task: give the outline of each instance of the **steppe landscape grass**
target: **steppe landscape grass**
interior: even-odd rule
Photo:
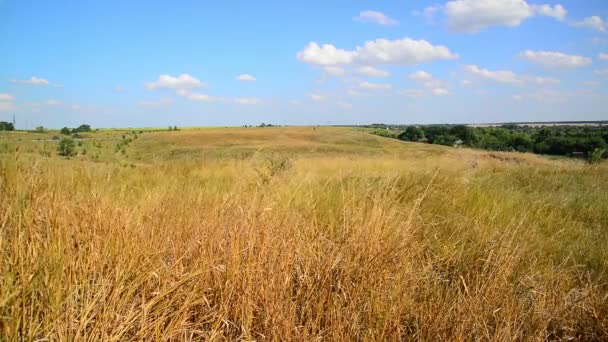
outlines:
[[[529,154],[490,152],[402,142],[376,136],[354,128],[299,127],[295,128],[211,128],[163,132],[102,131],[89,133],[77,148],[78,156],[67,159],[56,155],[56,141],[36,141],[38,134],[2,134],[0,142],[0,335],[2,340],[420,340],[608,340],[608,164],[588,165],[584,161],[548,158]]]

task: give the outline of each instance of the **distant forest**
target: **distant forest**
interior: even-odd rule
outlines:
[[[524,125],[507,124],[502,126],[492,127],[475,127],[464,125],[445,125],[382,127],[378,125],[368,126],[376,129],[372,133],[382,136],[408,141],[451,146],[465,146],[496,151],[509,151],[530,152],[539,154],[571,156],[588,158],[590,162],[595,162],[608,157],[606,150],[608,146],[608,125],[585,126],[565,125],[536,127]]]

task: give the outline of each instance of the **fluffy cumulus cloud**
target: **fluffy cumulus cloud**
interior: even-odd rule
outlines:
[[[356,60],[360,63],[374,65],[378,64],[393,65],[413,65],[436,60],[448,60],[458,58],[458,55],[451,52],[447,47],[439,45],[433,45],[425,40],[416,40],[408,38],[398,40],[378,39],[366,42],[363,47],[357,47],[355,52],[356,56]]]
[[[447,89],[443,88],[435,88],[433,89],[432,90],[433,94],[436,95],[440,96],[444,95],[448,95],[449,93],[449,91]]]
[[[398,24],[398,21],[391,18],[381,12],[368,10],[367,11],[363,11],[357,16],[352,19],[362,22],[368,22],[375,23],[381,25],[387,26],[394,25]]]
[[[599,53],[598,56],[599,59],[602,60],[608,60],[608,53]]]
[[[234,98],[224,97],[220,97],[214,96],[207,94],[195,92],[185,89],[180,89],[176,91],[176,95],[177,95],[191,101],[197,102],[212,103],[236,104],[245,105],[254,105],[262,102],[258,98],[250,97],[238,97]]]
[[[552,17],[560,21],[565,19],[567,15],[567,11],[566,10],[563,6],[558,4],[558,5],[553,6],[545,4],[543,5],[532,5],[535,10],[537,14],[544,16]]]
[[[29,79],[21,80],[14,79],[10,81],[13,83],[20,84],[32,85],[36,85],[40,86],[49,85],[50,83],[49,81],[43,78],[39,78],[34,76]]]
[[[433,75],[425,71],[419,70],[409,75],[408,78],[417,82],[420,84],[434,95],[448,95],[449,93],[447,82],[434,78]],[[424,96],[425,90],[419,90]],[[409,97],[415,97],[414,95]]]
[[[388,83],[374,83],[365,81],[358,83],[359,88],[367,90],[388,90],[392,89],[392,85]]]
[[[256,78],[253,76],[249,74],[242,74],[240,75],[239,75],[235,78],[239,81],[246,82],[252,82],[256,81]]]
[[[607,26],[606,22],[600,17],[598,16],[590,16],[592,17],[587,17],[580,21],[572,23],[572,26],[577,27],[590,29],[595,30],[601,32],[607,32]]]
[[[199,80],[188,74],[184,73],[176,77],[169,75],[164,74],[159,76],[156,81],[152,82],[145,83],[145,87],[150,90],[161,89],[188,89],[205,87],[205,84]]]
[[[526,19],[536,15],[552,17],[558,20],[564,20],[567,15],[566,9],[561,5],[546,5],[548,4],[536,5],[530,4],[524,0],[455,0],[447,2],[444,6],[433,6],[426,9],[423,13],[428,13],[443,12],[446,18],[446,25],[452,32],[475,33],[494,26],[502,26],[513,27],[518,26]]]
[[[330,75],[331,76],[343,76],[346,74],[346,70],[344,68],[336,66],[327,66],[323,68],[326,74]]]
[[[418,71],[413,73],[408,76],[411,79],[417,81],[428,81],[432,79],[433,78],[432,75],[424,71]]]
[[[347,50],[339,49],[330,44],[325,44],[321,46],[315,42],[309,43],[302,51],[298,52],[297,57],[302,62],[314,65],[323,66],[333,66],[340,65],[357,64],[369,66],[380,65],[413,65],[436,60],[448,60],[458,58],[458,55],[450,51],[447,47],[439,45],[433,45],[429,42],[425,40],[416,40],[408,38],[395,40],[379,39],[365,42],[362,47],[358,46],[353,50]]]
[[[363,66],[356,69],[356,72],[358,75],[372,77],[378,77],[382,78],[391,76],[390,75],[390,73],[384,70],[369,66]]]
[[[496,70],[494,71],[483,68],[476,65],[468,65],[464,67],[465,72],[471,76],[484,80],[505,84],[518,85],[530,84],[543,85],[555,85],[560,83],[560,80],[554,78],[519,75],[509,70]]]
[[[334,45],[328,44],[319,45],[315,42],[310,42],[302,51],[298,52],[297,57],[300,61],[310,64],[326,66],[345,64],[349,64],[353,62],[354,54],[352,51],[348,51],[336,48]]]
[[[575,68],[587,66],[591,64],[592,60],[587,57],[576,55],[570,55],[559,52],[551,51],[536,51],[528,50],[521,53],[520,56],[534,63],[539,64],[545,67],[554,68]]]

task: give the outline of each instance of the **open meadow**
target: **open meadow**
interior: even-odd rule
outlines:
[[[377,136],[364,129],[324,127],[276,127],[268,128],[210,128],[175,131],[106,130],[83,134],[75,145],[77,156],[67,158],[57,155],[57,133],[0,132],[0,340],[74,341],[177,340],[469,340],[608,340],[608,163],[590,165],[580,160],[519,153],[493,152],[406,142]]]

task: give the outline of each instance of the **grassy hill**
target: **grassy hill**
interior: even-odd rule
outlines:
[[[296,127],[292,128],[204,128],[171,132],[107,130],[85,134],[76,146],[78,156],[68,159],[56,155],[55,133],[0,133],[0,333],[5,339],[96,340],[219,340],[224,339],[267,340],[388,340],[565,339],[608,340],[608,164],[591,166],[577,160],[550,158],[528,154],[489,152],[404,142],[375,136],[363,129],[328,127]]]

